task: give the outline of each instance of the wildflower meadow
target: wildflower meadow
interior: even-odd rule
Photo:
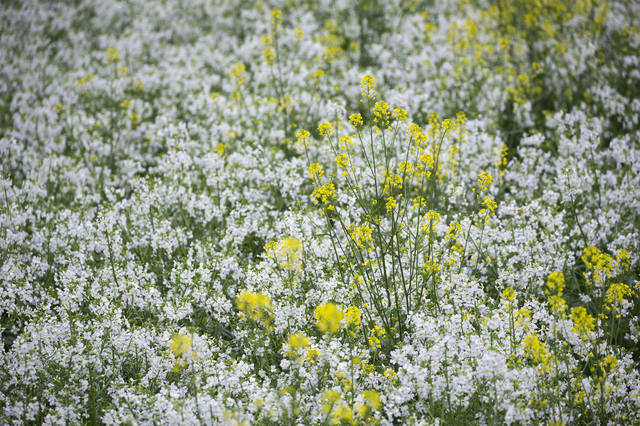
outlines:
[[[633,0],[109,0],[6,0],[0,8],[0,425],[517,425],[550,426],[640,425],[640,2]]]

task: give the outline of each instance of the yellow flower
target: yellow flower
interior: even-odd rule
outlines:
[[[360,248],[364,248],[364,243],[371,242],[373,241],[371,234],[372,232],[369,226],[366,225],[361,227],[357,226],[350,226],[351,232],[350,230],[350,235],[352,239]]]
[[[490,214],[495,214],[495,210],[497,209],[497,203],[493,200],[487,197],[485,197],[483,202],[482,204],[492,213]]]
[[[395,108],[394,111],[393,115],[398,121],[402,123],[405,122],[408,116],[407,112],[402,108]]]
[[[299,332],[291,335],[289,337],[287,344],[289,348],[285,354],[291,358],[296,358],[298,355],[298,350],[303,350],[310,346],[310,341],[308,337],[304,333]]]
[[[402,188],[402,184],[403,180],[402,177],[396,174],[386,172],[384,182],[384,187],[383,191],[390,194],[393,188]]]
[[[316,84],[320,85],[320,82],[322,78],[323,78],[325,74],[323,70],[319,69],[315,71],[314,72],[312,76]]]
[[[355,114],[350,115],[349,120],[355,130],[363,125],[363,119],[361,115],[362,114],[357,113]]]
[[[512,287],[508,287],[502,292],[502,296],[503,300],[507,302],[507,304],[515,299],[516,295],[515,291]]]
[[[621,250],[617,253],[617,258],[620,271],[623,272],[628,272],[630,267],[629,254],[627,251]]]
[[[119,54],[119,53],[116,49],[112,48],[109,48],[106,54],[107,64],[116,63],[118,62]]]
[[[308,172],[314,184],[316,184],[320,182],[322,177],[324,173],[322,166],[318,163],[312,163],[308,168]]]
[[[481,172],[478,176],[478,177],[477,181],[481,189],[481,190],[486,191],[489,187],[492,181],[492,176],[487,172]]]
[[[352,138],[349,136],[345,136],[339,139],[339,146],[340,150],[345,151],[350,151],[354,143],[353,142]]]
[[[552,312],[555,313],[562,314],[566,310],[567,306],[567,305],[563,298],[557,295],[552,295],[548,300],[551,306]]]
[[[551,355],[547,349],[546,345],[540,341],[538,335],[534,334],[529,334],[523,341],[522,346],[525,352],[526,356],[533,360],[534,363],[539,364],[545,364],[551,359]]]
[[[389,107],[387,103],[383,102],[376,102],[373,112],[374,116],[374,122],[376,122],[378,127],[382,129],[385,129],[389,127]]]
[[[93,74],[89,74],[84,77],[80,79],[77,80],[76,84],[80,86],[86,86],[89,82],[93,80],[94,76]]]
[[[293,269],[301,271],[302,267],[301,258],[303,250],[303,247],[301,242],[295,238],[291,237],[287,237],[278,244],[276,256],[278,264],[282,269]]]
[[[335,333],[339,331],[342,319],[345,316],[338,306],[330,302],[319,306],[315,310],[314,314],[317,321],[316,325],[320,331],[325,332]]]
[[[584,307],[579,306],[572,309],[571,314],[571,319],[574,323],[573,331],[577,333],[582,335],[586,335],[590,333],[595,327],[595,319],[588,313]]]
[[[453,121],[449,119],[445,119],[442,123],[442,127],[447,134],[449,132],[456,127]]]
[[[613,283],[608,289],[606,294],[605,305],[607,310],[621,310],[624,304],[625,300],[625,296],[632,296],[636,294],[630,287],[623,283]]]
[[[350,167],[350,161],[348,155],[345,153],[338,155],[335,160],[338,166],[342,173],[344,179],[348,176]]]
[[[387,212],[389,212],[395,208],[396,206],[397,208],[397,202],[395,198],[391,196],[392,197],[388,197],[387,200],[386,206]]]
[[[170,344],[170,348],[175,357],[180,357],[187,353],[191,349],[192,345],[192,341],[191,337],[185,335],[177,334],[172,337]]]
[[[281,30],[282,14],[281,10],[276,9],[271,12],[271,23],[270,21],[271,29],[272,33],[276,33],[277,31]]]
[[[275,51],[273,48],[273,42],[271,36],[264,36],[262,39],[262,44],[264,49],[263,52],[263,56],[264,60],[267,65],[273,65],[275,62],[275,55],[276,57]]]
[[[615,357],[611,355],[607,355],[601,364],[601,365],[605,371],[609,372],[614,369],[617,365],[618,361]]]
[[[338,425],[344,422],[354,425],[356,424],[353,417],[353,413],[350,407],[346,405],[342,404],[333,410],[331,418],[331,425]]]
[[[315,198],[314,203],[317,204],[319,199],[322,203],[326,203],[334,198],[336,194],[334,184],[331,182],[329,182],[317,188],[313,191],[313,195]]]
[[[323,393],[323,399],[325,400],[324,409],[327,413],[335,403],[341,400],[341,396],[339,392],[334,390],[328,390]]]
[[[362,96],[368,99],[375,98],[374,96],[376,92],[375,90],[376,82],[374,76],[366,75],[362,77],[360,88],[362,89]]]
[[[565,285],[564,282],[564,276],[562,272],[556,271],[548,275],[545,292],[545,294],[549,296],[548,300],[551,306],[551,309],[554,314],[559,314],[562,316],[567,307],[567,304],[562,297]]]
[[[235,88],[236,87],[242,85],[245,83],[246,73],[246,68],[244,64],[240,63],[236,64],[230,73],[232,82],[233,82]]]
[[[316,349],[309,349],[306,357],[309,362],[313,364],[317,359],[320,355],[320,352]]]
[[[298,144],[301,147],[308,147],[309,145],[309,140],[310,134],[307,130],[301,129],[297,132],[296,136]]]
[[[363,403],[356,403],[354,407],[359,417],[363,419],[369,416],[372,411],[378,411],[381,405],[381,400],[380,393],[372,389],[370,389],[361,393],[360,396],[363,400]]]
[[[564,284],[564,276],[562,272],[557,271],[548,275],[547,286],[549,290],[545,290],[545,294],[554,293],[558,295],[558,296],[562,296],[565,285]]]
[[[271,314],[273,306],[269,297],[265,294],[246,291],[236,296],[236,303],[238,310],[242,312],[245,317],[257,322],[262,322],[268,326],[271,322]]]
[[[331,124],[327,122],[323,123],[322,123],[318,126],[318,130],[322,136],[327,136],[327,137],[333,134],[333,129]]]
[[[359,308],[355,306],[351,306],[346,309],[345,316],[346,321],[348,325],[353,325],[358,328],[361,322],[361,312]]]

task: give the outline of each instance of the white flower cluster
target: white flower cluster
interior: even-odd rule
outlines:
[[[637,2],[589,0],[423,1],[212,2],[200,0],[51,2],[28,0],[0,5],[0,424],[215,425],[394,425],[623,425],[640,423],[640,71],[640,6]]]

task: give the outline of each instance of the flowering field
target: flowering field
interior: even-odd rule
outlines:
[[[3,1],[0,18],[0,425],[79,424],[138,425],[640,425],[640,29],[640,3],[630,0],[287,1],[283,0],[45,1]]]

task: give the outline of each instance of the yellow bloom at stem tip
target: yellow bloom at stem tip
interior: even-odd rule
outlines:
[[[236,305],[239,311],[241,311],[243,316],[257,322],[262,322],[266,325],[271,324],[272,314],[272,309],[273,307],[270,298],[265,294],[248,291],[239,294],[236,298]]]
[[[106,56],[107,64],[116,63],[118,62],[119,54],[119,53],[116,49],[112,48],[111,48],[107,50]]]
[[[180,357],[185,354],[190,350],[192,345],[192,341],[191,337],[185,335],[177,334],[170,339],[170,349],[175,357]]]
[[[298,357],[298,350],[303,350],[310,346],[310,340],[304,333],[298,332],[290,335],[287,344],[289,349],[286,351],[286,355],[290,357],[290,358],[294,358]]]
[[[374,77],[370,75],[366,75],[362,77],[360,88],[362,89],[362,96],[368,99],[372,99],[371,98],[375,99],[375,95],[376,91],[375,90],[376,82]]]
[[[333,129],[332,125],[328,122],[324,122],[326,123],[322,123],[318,126],[318,130],[321,135],[327,137],[333,134]]]
[[[338,306],[330,302],[319,306],[315,310],[314,314],[317,321],[316,325],[321,332],[326,332],[335,333],[339,331],[344,314]]]

